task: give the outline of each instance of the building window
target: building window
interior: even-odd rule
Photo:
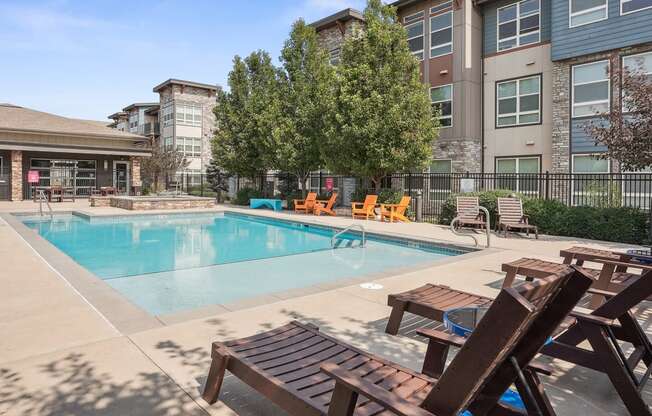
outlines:
[[[532,124],[540,123],[541,115],[541,110],[540,106],[541,102],[540,86],[541,80],[540,76],[535,76],[521,79],[502,82],[497,83],[497,126],[502,127]]]
[[[438,5],[430,8],[430,14],[435,14],[453,7],[452,6],[452,1],[445,1],[445,2]]]
[[[452,160],[448,159],[440,159],[438,160],[433,160],[430,166],[430,173],[446,174],[450,174],[452,171]]]
[[[174,117],[174,112],[173,103],[171,102],[166,103],[161,110],[161,115],[163,126],[164,127],[172,126]]]
[[[500,189],[506,189],[527,194],[534,194],[538,193],[539,189],[540,158],[537,156],[531,157],[509,157],[496,159],[496,187]]]
[[[182,153],[187,157],[200,157],[202,149],[202,138],[177,137],[175,142],[177,150]]]
[[[592,116],[601,113],[609,112],[610,106],[610,81],[608,71],[610,63],[606,60],[587,64],[573,66],[572,71],[573,95],[572,104],[572,116],[577,117]]]
[[[430,18],[431,41],[430,44],[430,58],[436,57],[452,53],[453,46],[453,35],[452,22],[453,12],[451,11]]]
[[[405,27],[407,32],[408,41],[408,45],[411,52],[415,56],[420,60],[424,59],[424,21],[419,21]]]
[[[431,101],[433,110],[440,110],[439,121],[441,127],[451,127],[452,125],[453,88],[453,84],[431,88]]]
[[[133,133],[137,132],[138,125],[138,121],[139,117],[138,116],[138,111],[134,113],[130,114],[128,119],[129,125],[129,131]]]
[[[633,73],[638,73],[647,75],[649,82],[652,82],[652,52],[648,52],[640,54],[627,56],[623,57],[623,68],[624,68]],[[629,104],[629,99],[627,95],[627,91],[623,90],[622,93],[622,106],[624,112],[631,112],[632,109]]]
[[[334,66],[339,64],[340,62],[341,49],[340,48],[336,48],[329,51],[329,63]]]
[[[573,192],[573,205],[604,206],[614,195],[615,188],[610,176],[610,162],[608,159],[599,157],[599,154],[577,154],[572,156],[572,172],[574,173],[572,186]]]
[[[202,108],[200,105],[184,104],[177,104],[175,111],[176,116],[175,117],[178,124],[197,126],[201,127],[202,115]]]
[[[522,0],[522,1],[498,9],[497,33],[498,39],[498,50],[501,51],[525,45],[536,43],[540,41],[540,7],[539,0]]]
[[[647,9],[652,8],[652,0],[620,0],[620,9],[621,15],[627,14]]]
[[[607,19],[608,14],[607,7],[607,0],[569,0],[569,27],[576,27]]]

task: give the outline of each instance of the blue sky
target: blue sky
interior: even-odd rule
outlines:
[[[246,55],[255,49],[266,49],[276,60],[293,21],[300,17],[311,22],[347,7],[363,9],[365,0],[186,0],[136,1],[56,0],[50,1],[0,0],[0,102],[6,102],[66,116],[99,120],[133,102],[158,100],[151,88],[170,77],[201,82],[224,84],[234,55]]]

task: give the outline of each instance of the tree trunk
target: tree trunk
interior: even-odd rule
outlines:
[[[299,183],[302,196],[303,199],[305,199],[307,195],[306,183],[308,178],[309,174],[306,174],[298,173],[297,176],[299,179],[300,183]]]
[[[376,195],[380,195],[382,177],[372,177],[371,180],[374,187],[374,191]]]

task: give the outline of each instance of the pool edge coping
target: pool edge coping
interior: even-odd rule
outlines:
[[[468,245],[452,243],[448,241],[402,234],[392,234],[375,231],[365,231],[369,234],[382,239],[399,240],[420,243],[442,245],[449,249],[463,252],[459,254],[445,257],[416,265],[394,268],[389,271],[374,272],[361,276],[343,278],[332,281],[245,298],[224,304],[212,304],[166,314],[154,315],[135,304],[103,280],[77,263],[70,257],[19,220],[20,216],[34,216],[34,212],[8,212],[0,215],[14,231],[98,313],[121,333],[125,335],[176,324],[275,303],[388,278],[400,276],[472,257],[487,255],[501,251],[498,247],[481,249]],[[342,230],[346,228],[317,221],[294,219],[223,209],[212,209],[203,211],[182,212],[176,211],[151,213],[153,212],[132,213],[96,214],[78,210],[56,212],[55,215],[78,215],[86,218],[183,215],[229,213],[321,227],[331,229]]]

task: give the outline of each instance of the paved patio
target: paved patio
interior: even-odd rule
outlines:
[[[414,336],[414,329],[430,323],[414,318],[406,321],[399,337],[387,336],[383,331],[389,312],[386,302],[387,294],[412,288],[427,282],[439,283],[488,295],[495,295],[502,279],[501,263],[527,256],[559,261],[557,255],[560,249],[576,244],[615,248],[621,245],[545,236],[538,241],[512,236],[508,239],[492,236],[492,251],[421,270],[375,280],[384,287],[380,290],[367,290],[355,285],[285,299],[269,298],[232,311],[223,310],[210,316],[176,322],[162,322],[153,329],[129,331],[118,330],[62,276],[39,256],[12,227],[0,221],[0,415],[61,415],[65,414],[134,415],[283,415],[282,411],[232,376],[226,377],[221,401],[210,407],[200,397],[200,390],[210,364],[210,345],[212,341],[249,335],[296,319],[316,324],[325,332],[418,370],[427,345]],[[555,361],[556,376],[545,380],[559,415],[587,416],[622,415],[627,413],[606,377],[600,374]],[[428,224],[391,224],[360,221],[371,231],[396,233],[469,245],[471,239],[453,235],[447,228]],[[79,210],[99,214],[126,213],[115,208],[90,208],[84,200],[73,203],[52,204],[57,211]],[[0,203],[0,212],[36,211],[38,205],[27,201],[18,203]],[[301,217],[322,224],[343,226],[351,224],[351,218]],[[646,328],[650,330],[650,308],[638,313]],[[256,211],[260,214],[297,218],[293,215]],[[649,386],[644,393],[650,404],[652,390]]]

